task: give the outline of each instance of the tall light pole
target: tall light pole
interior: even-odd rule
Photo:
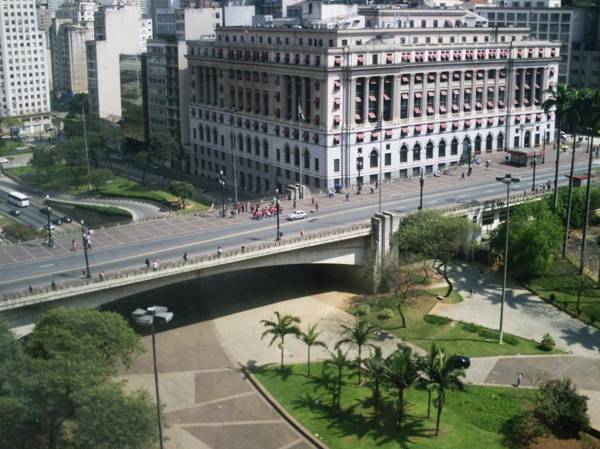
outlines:
[[[276,232],[277,230],[276,239],[277,241],[281,240],[280,225],[280,210],[279,193],[279,189],[275,189],[276,199],[276,205],[275,203],[276,211],[276,221],[277,227]]]
[[[424,177],[424,173],[423,168],[421,168],[420,175],[420,181],[419,179],[420,187],[420,201],[419,205],[418,210],[422,210],[423,208],[423,192],[425,180]]]
[[[382,169],[384,161],[383,148],[383,118],[378,122],[379,134],[379,158],[378,163],[379,161],[378,190],[378,208],[380,214],[382,211],[382,190],[383,182]]]
[[[509,237],[510,201],[510,188],[511,184],[520,182],[519,178],[512,177],[510,172],[503,177],[496,177],[496,181],[504,183],[507,189],[506,200],[506,218],[505,239],[504,262],[503,283],[502,287],[500,316],[499,333],[499,343],[503,344],[503,317],[505,300],[506,296],[507,276],[508,259]]]
[[[224,219],[225,217],[225,208],[224,195],[225,179],[224,181],[223,176],[224,174],[222,169],[219,173],[219,179],[218,181],[220,186],[221,196],[221,215]]]
[[[87,137],[86,126],[85,113],[85,109],[86,108],[82,107],[82,118],[83,130],[84,144],[86,159],[87,172],[88,184],[88,188],[90,192],[92,188],[90,177],[89,155]]]
[[[156,350],[155,327],[155,320],[165,323],[170,322],[174,316],[172,312],[169,312],[167,307],[159,306],[153,306],[146,309],[137,309],[132,312],[132,317],[138,325],[151,328],[153,360],[155,383],[156,399],[160,449],[164,449],[163,433],[162,424],[159,387]]]
[[[237,205],[238,202],[237,177],[237,148],[235,136],[234,125],[235,118],[234,114],[240,110],[234,107],[229,111],[231,111],[230,120],[231,138],[230,142],[231,142],[233,158],[233,178],[234,196],[234,200]]]
[[[91,274],[89,265],[88,248],[89,237],[87,228],[85,226],[84,220],[81,220],[80,225],[81,223],[82,239],[82,243],[84,251],[85,261],[86,268],[85,273],[86,278],[91,278]]]
[[[537,160],[537,156],[535,148],[534,147],[533,153],[534,157],[533,158],[533,162],[532,164],[533,168],[532,187],[532,192],[536,191],[535,190],[536,180],[536,172]]]
[[[362,183],[361,172],[363,168],[363,163],[362,158],[358,160],[357,159],[357,164],[356,166],[358,174],[358,178],[357,182],[358,186],[357,187],[357,194],[360,194],[362,189]]]
[[[469,177],[472,173],[472,144],[470,140],[467,141],[468,162],[468,175]]]
[[[302,200],[303,198],[303,169],[304,157],[302,149],[302,124],[305,119],[300,102],[300,99],[298,99],[298,128],[299,136],[298,134],[299,142],[300,153],[299,170],[300,179],[299,194],[299,199]]]
[[[46,195],[45,203],[45,207],[47,216],[47,223],[48,243],[48,247],[53,247],[54,245],[51,228],[52,223],[51,222],[51,217],[52,209],[49,203],[50,198],[49,195]]]

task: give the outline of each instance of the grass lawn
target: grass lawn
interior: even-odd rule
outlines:
[[[39,231],[33,228],[24,225],[4,216],[0,216],[0,228],[2,229],[2,233],[5,238],[12,242],[31,240],[37,238],[43,234]]]
[[[7,173],[25,184],[29,184],[43,191],[67,193],[72,194],[86,194],[88,191],[85,174],[79,177],[79,186],[75,186],[75,179],[71,170],[65,167],[59,167],[53,175],[51,182],[42,174],[38,173],[30,166],[7,169]],[[165,206],[178,202],[178,198],[169,192],[153,188],[125,178],[117,175],[100,190],[99,195],[104,196],[129,198],[147,200],[159,203]],[[186,210],[202,211],[208,209],[207,205],[190,200],[186,200],[188,207]]]
[[[396,311],[390,296],[375,296],[358,299],[353,305],[349,312],[354,314],[357,308],[364,304],[369,304],[369,309],[364,318],[381,328],[388,331],[401,338],[425,349],[434,341],[440,344],[450,353],[457,353],[472,357],[523,354],[548,354],[537,348],[537,342],[513,336],[509,336],[506,343],[500,346],[497,342],[496,332],[467,324],[442,318],[439,323],[428,322],[423,320],[438,301],[436,297],[445,293],[446,288],[415,291],[413,297],[409,299],[404,307],[404,312],[406,319],[406,328],[401,328],[401,317],[395,312],[391,318],[383,320],[379,318],[382,309],[389,308]],[[457,293],[444,301],[455,302],[463,299]],[[509,341],[517,344],[508,344]]]
[[[598,328],[600,325],[600,290],[596,288],[591,288],[583,291],[581,296],[580,305],[581,313],[578,317],[576,310],[577,292],[577,277],[578,271],[576,266],[568,260],[558,258],[554,263],[549,270],[547,274],[535,277],[524,284],[540,297],[588,324],[593,324]],[[592,323],[591,317],[595,318],[594,323]],[[551,295],[554,295],[555,299],[551,300]]]
[[[131,222],[131,215],[125,210],[115,207],[107,207],[91,205],[80,205],[76,206],[63,203],[57,203],[56,206],[64,213],[79,222],[83,219],[88,226],[103,226],[127,223]]]
[[[258,371],[256,377],[287,411],[332,449],[397,449],[401,448],[420,449],[488,449],[504,448],[500,431],[504,422],[524,409],[533,397],[534,390],[490,387],[466,386],[464,391],[449,391],[441,419],[440,435],[435,437],[435,417],[436,409],[432,406],[432,417],[427,419],[427,392],[412,388],[405,392],[406,410],[407,415],[401,430],[394,425],[396,415],[393,408],[396,398],[395,391],[384,390],[379,422],[374,420],[371,392],[367,384],[358,388],[354,376],[348,378],[342,393],[342,412],[335,412],[331,407],[331,397],[322,380],[323,364],[313,364],[313,379],[306,378],[306,365],[287,366],[283,374],[276,368],[265,368]]]
[[[10,140],[4,140],[4,139],[0,141],[0,156],[5,156],[9,155],[22,154],[32,150],[29,144],[22,142]]]

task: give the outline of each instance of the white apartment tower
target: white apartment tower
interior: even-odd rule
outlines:
[[[47,63],[45,51],[46,47],[44,33],[39,30],[37,24],[35,0],[1,0],[0,5],[0,115],[5,116],[16,117],[21,120],[21,129],[24,134],[31,134],[40,133],[50,126],[50,108]]]
[[[231,185],[235,171],[239,188],[262,194],[271,194],[276,187],[282,191],[291,184],[301,183],[312,191],[394,180],[448,168],[485,153],[517,149],[528,151],[554,139],[554,119],[541,108],[549,88],[557,83],[561,44],[530,38],[528,28],[487,29],[485,22],[462,10],[402,10],[377,8],[374,14],[363,13],[372,27],[353,28],[354,18],[347,28],[333,26],[325,19],[293,28],[223,27],[216,29],[216,38],[189,42],[191,174],[216,179],[222,170]],[[303,7],[314,11],[309,0]]]
[[[94,40],[86,43],[88,77],[88,98],[91,115],[117,122],[121,117],[120,64],[119,66],[120,55],[135,55],[145,51],[148,34],[148,20],[141,18],[138,6],[120,5],[100,7],[95,15],[94,30]]]

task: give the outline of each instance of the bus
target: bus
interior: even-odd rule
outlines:
[[[24,194],[14,191],[10,191],[12,192],[8,192],[8,202],[19,207],[25,207],[29,206],[30,202],[28,196]]]

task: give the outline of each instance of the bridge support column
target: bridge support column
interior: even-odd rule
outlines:
[[[373,265],[372,269],[373,285],[373,290],[376,291],[380,281],[380,270],[385,262],[385,258],[390,252],[393,233],[398,229],[400,221],[399,217],[393,216],[390,212],[377,213],[371,220],[372,228],[372,245]]]

